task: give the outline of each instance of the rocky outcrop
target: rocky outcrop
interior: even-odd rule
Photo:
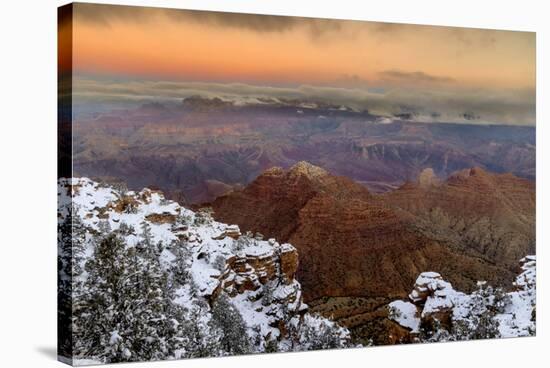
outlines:
[[[160,252],[159,259],[167,274],[186,275],[180,287],[175,290],[174,302],[189,308],[196,302],[206,302],[212,307],[221,295],[227,295],[232,303],[244,317],[249,328],[259,328],[265,338],[280,341],[291,338],[289,332],[304,323],[332,323],[327,320],[307,315],[309,307],[303,301],[301,284],[294,278],[298,267],[298,250],[289,243],[280,244],[273,238],[264,241],[262,234],[247,232],[242,235],[239,226],[220,223],[213,220],[207,208],[196,212],[187,209],[172,201],[166,200],[161,192],[145,189],[139,192],[128,192],[120,193],[110,187],[85,178],[61,180],[59,187],[60,198],[71,198],[59,215],[60,222],[67,216],[65,209],[72,206],[81,219],[88,232],[96,235],[106,231],[118,232],[129,247],[149,245],[155,248],[155,253]],[[348,331],[341,329],[342,336],[347,338]]]
[[[409,295],[409,299],[415,304],[422,307],[422,311],[420,315],[423,324],[433,326],[434,330],[436,325],[450,330],[451,326],[451,321],[453,309],[457,295],[451,284],[443,279],[439,273],[433,272],[423,272],[417,279],[412,291]]]
[[[282,245],[280,252],[280,260],[281,272],[285,283],[289,284],[293,280],[295,275],[298,268],[299,261],[298,260],[298,253],[294,247],[287,243]]]
[[[222,233],[213,237],[214,240],[221,240],[227,237],[234,238],[232,239],[237,239],[242,235],[240,231],[240,229],[238,225],[227,225]]]
[[[155,213],[147,215],[146,219],[151,222],[157,224],[173,224],[176,220],[176,215],[169,213]]]
[[[419,273],[427,269],[436,269],[456,286],[465,291],[475,290],[477,280],[486,280],[495,285],[507,285],[514,279],[515,263],[501,262],[526,253],[532,248],[534,232],[534,187],[526,181],[509,175],[495,175],[475,169],[452,177],[441,183],[429,169],[424,171],[417,183],[411,182],[394,192],[382,195],[372,195],[365,187],[346,178],[332,175],[326,171],[305,162],[301,162],[287,170],[272,168],[261,175],[245,189],[222,196],[212,203],[215,218],[225,222],[238,224],[243,231],[252,230],[292,243],[298,250],[300,258],[296,276],[303,286],[305,300],[314,304],[314,309],[330,315],[335,312],[321,306],[327,298],[367,298],[372,301],[382,298],[388,302],[396,298],[407,296]],[[371,321],[379,320],[375,312],[381,303],[369,303],[369,309],[344,308],[347,315],[338,314],[343,322],[357,329],[362,336],[377,334],[384,326],[370,326]],[[483,238],[483,228],[490,234],[502,233],[493,245],[490,237]],[[511,222],[524,225],[510,227]],[[517,213],[511,212],[510,208],[518,208]]]
[[[294,275],[296,271],[298,256],[297,251],[292,245],[288,244],[279,245],[279,243],[274,242],[271,249],[263,253],[251,252],[239,252],[234,256],[227,259],[224,272],[219,277],[220,285],[228,294],[233,295],[249,290],[255,291],[270,281],[277,280],[286,285],[290,285],[295,282]]]
[[[516,279],[513,284],[516,291],[521,292],[525,292],[532,291],[536,286],[536,256],[532,255],[524,257],[520,261],[520,267],[522,272]]]
[[[411,292],[408,297],[409,301],[397,300],[388,304],[388,318],[407,330],[407,333],[403,332],[400,337],[397,343],[404,343],[417,341],[420,333],[420,328],[436,331],[442,328],[450,331],[452,326],[452,319],[453,311],[458,295],[453,288],[451,284],[443,279],[439,273],[433,272],[423,272],[418,277]]]
[[[518,259],[535,252],[535,214],[536,194],[534,182],[507,174],[492,174],[480,168],[473,168],[456,172],[440,185],[408,185],[381,196],[384,202],[393,208],[408,212],[415,217],[415,225],[424,235],[439,242],[444,242],[457,251],[463,253],[472,253],[491,263],[501,265],[509,272],[501,272],[495,282],[508,285],[512,280]]]
[[[511,280],[513,267],[506,269],[494,265],[493,258],[483,259],[474,247],[455,249],[449,238],[424,230],[425,220],[412,209],[398,204],[397,196],[373,196],[362,186],[348,179],[331,175],[324,170],[301,161],[286,172],[280,168],[269,169],[243,190],[220,197],[213,204],[214,216],[221,221],[239,224],[243,230],[258,230],[265,234],[291,243],[299,249],[300,259],[297,276],[303,285],[306,299],[311,300],[328,296],[377,296],[389,297],[408,294],[408,285],[413,283],[418,273],[423,269],[436,268],[449,275],[452,282],[465,289],[474,288],[476,279],[485,279],[490,281]],[[447,185],[436,185],[436,179],[425,179],[424,186],[436,190]],[[419,198],[415,208],[423,207],[423,198]],[[424,191],[417,186],[411,185],[413,192]],[[406,203],[414,204],[412,194]],[[444,203],[450,205],[455,202],[445,199]],[[431,178],[429,169],[425,176]],[[437,203],[437,198],[429,200]]]
[[[470,294],[456,291],[450,283],[444,280],[440,274],[435,272],[425,272],[420,274],[408,297],[408,301],[398,300],[388,304],[388,318],[406,329],[410,333],[402,336],[402,342],[416,341],[431,336],[442,336],[446,339],[453,340],[460,340],[469,337],[479,338],[498,337],[512,337],[533,335],[535,330],[536,292],[536,256],[527,256],[520,260],[521,272],[512,284],[511,291],[505,292],[500,289],[494,289],[484,281],[478,281],[478,290]],[[491,326],[494,330],[489,333]],[[440,333],[445,330],[445,334]]]

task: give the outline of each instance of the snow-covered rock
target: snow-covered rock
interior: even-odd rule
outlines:
[[[421,326],[428,331],[431,341],[497,337],[514,337],[534,335],[535,331],[536,297],[536,256],[530,255],[520,260],[522,272],[517,277],[509,291],[494,289],[483,281],[478,282],[479,289],[470,294],[458,291],[437,272],[424,272],[419,275],[409,296],[409,301],[396,300],[388,305],[388,318],[409,330],[414,336],[418,336]],[[443,329],[446,333],[442,334]]]
[[[504,307],[504,310],[495,317],[499,323],[499,331],[502,337],[513,337],[534,335],[536,327],[536,256],[533,255],[525,257],[520,261],[523,272],[517,277],[514,283],[516,290],[507,294],[509,301]]]
[[[419,275],[416,281],[412,291],[409,295],[409,299],[414,303],[419,305],[423,305],[421,316],[426,317],[436,313],[448,311],[453,308],[457,300],[461,297],[462,293],[456,292],[450,283],[444,280],[438,272],[424,272]]]
[[[418,333],[420,330],[420,325],[421,321],[418,309],[416,305],[410,302],[398,300],[392,302],[388,305],[389,309],[389,318],[404,327],[410,329],[411,333]]]
[[[60,206],[58,220],[61,224],[71,211],[79,217],[86,230],[86,248],[82,264],[94,256],[94,236],[105,231],[120,233],[127,247],[137,247],[147,235],[149,243],[161,250],[159,254],[159,261],[165,271],[169,272],[178,267],[184,252],[186,260],[182,266],[190,276],[189,282],[179,286],[173,292],[173,302],[190,309],[199,300],[211,307],[222,294],[227,295],[231,303],[243,317],[251,338],[258,330],[264,338],[278,341],[280,351],[287,345],[299,351],[301,347],[289,342],[290,337],[288,331],[294,327],[309,324],[332,326],[332,322],[324,318],[309,316],[307,306],[302,300],[301,286],[294,277],[298,264],[297,250],[290,244],[279,244],[275,239],[263,240],[261,236],[242,235],[238,226],[215,222],[207,211],[192,211],[164,198],[160,192],[147,189],[137,192],[120,193],[109,186],[83,177],[59,180],[58,191]],[[346,329],[336,326],[343,344],[349,339],[349,333]],[[114,343],[119,341],[118,332],[109,338]],[[95,357],[84,357],[77,362],[87,362]],[[142,231],[145,226],[150,230],[146,234]],[[208,310],[203,317],[208,320]],[[87,277],[84,271],[82,281]]]

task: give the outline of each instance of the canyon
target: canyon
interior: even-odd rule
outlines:
[[[397,189],[383,194],[373,194],[365,187],[345,177],[333,175],[323,169],[305,162],[299,162],[288,170],[273,168],[266,171],[244,189],[233,191],[216,199],[211,204],[215,218],[220,221],[238,224],[244,230],[251,230],[292,243],[298,250],[300,259],[297,276],[303,287],[305,299],[315,311],[334,318],[352,330],[359,339],[387,339],[380,331],[385,329],[388,300],[406,297],[420,272],[435,269],[460,290],[472,291],[480,279],[497,286],[511,284],[516,274],[519,259],[535,252],[535,186],[531,181],[508,174],[493,174],[479,168],[460,170],[442,181],[435,177],[431,169],[424,170],[416,182],[407,182]]]
[[[373,193],[392,191],[408,181],[415,180],[424,168],[432,168],[437,176],[444,178],[458,170],[477,167],[496,173],[510,173],[531,180],[535,180],[535,128],[522,126],[458,124],[414,121],[414,116],[380,116],[346,107],[311,101],[261,99],[245,103],[197,96],[187,98],[178,103],[147,103],[125,109],[106,109],[88,113],[76,113],[73,129],[74,175],[91,177],[104,181],[122,181],[135,191],[147,186],[162,189],[167,196],[183,204],[194,204],[208,202],[227,192],[247,185],[263,172],[272,167],[289,168],[300,161],[307,161],[340,176],[345,176],[365,186]]]

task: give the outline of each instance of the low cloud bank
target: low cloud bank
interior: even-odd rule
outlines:
[[[164,102],[177,102],[189,96],[219,97],[224,99],[243,100],[261,97],[268,98],[298,99],[306,101],[316,101],[348,106],[360,110],[368,109],[371,113],[385,116],[408,115],[414,120],[428,122],[464,122],[475,124],[535,125],[536,118],[535,97],[535,89],[512,90],[508,89],[499,90],[483,89],[469,90],[465,89],[439,86],[425,86],[401,88],[393,86],[378,86],[371,88],[364,86],[352,88],[304,85],[293,87],[278,87],[233,83],[178,82],[141,80],[127,81],[116,81],[80,77],[75,78],[73,91],[75,104],[81,108],[88,106],[125,106],[153,101]],[[430,76],[419,74],[410,76],[430,80]]]

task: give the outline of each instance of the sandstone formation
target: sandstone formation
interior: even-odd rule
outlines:
[[[286,171],[281,168],[269,169],[244,189],[219,197],[212,205],[217,220],[238,224],[244,231],[253,230],[291,243],[297,248],[300,259],[297,276],[303,287],[305,300],[316,310],[328,316],[337,313],[339,319],[361,337],[375,335],[378,330],[385,328],[383,305],[393,299],[406,297],[418,274],[426,270],[435,269],[463,291],[474,290],[477,280],[486,280],[495,285],[509,284],[513,279],[518,259],[534,250],[534,184],[510,175],[494,175],[477,168],[456,173],[444,182],[439,181],[431,170],[425,170],[417,183],[407,183],[397,190],[383,195],[373,195],[363,186],[344,177],[338,177],[305,162],[301,162]],[[326,304],[338,304],[343,313],[327,308]],[[356,306],[356,298],[366,301],[363,306]]]
[[[492,174],[480,168],[473,168],[453,173],[442,185],[409,184],[381,196],[385,203],[394,208],[400,209],[415,216],[415,223],[419,230],[428,237],[446,243],[452,248],[460,252],[474,252],[491,263],[502,265],[513,271],[518,259],[535,252],[535,212],[536,199],[535,183],[509,174]],[[508,283],[513,275],[502,274],[501,282]]]

